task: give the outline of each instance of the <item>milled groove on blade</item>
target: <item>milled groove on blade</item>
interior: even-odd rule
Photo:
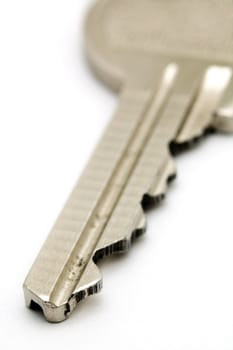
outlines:
[[[74,309],[78,302],[90,295],[97,293],[101,289],[102,280],[99,269],[94,263],[97,259],[118,251],[125,251],[129,249],[132,239],[144,230],[145,226],[144,214],[141,204],[145,198],[163,198],[166,192],[168,179],[174,178],[174,167],[169,150],[169,144],[174,140],[181,129],[185,118],[190,112],[190,106],[195,107],[195,97],[202,81],[202,72],[192,70],[186,66],[179,73],[176,80],[172,79],[168,87],[165,81],[164,90],[160,89],[152,101],[148,104],[148,96],[143,100],[148,108],[133,109],[132,119],[127,119],[135,126],[135,117],[142,118],[134,138],[124,124],[118,124],[124,137],[121,145],[120,139],[112,140],[116,126],[114,119],[114,127],[109,129],[106,137],[97,150],[102,149],[108,150],[108,145],[115,142],[117,147],[110,151],[110,163],[106,163],[95,155],[65,207],[34,265],[25,283],[25,290],[26,300],[29,306],[32,300],[41,306],[46,318],[52,322],[58,322],[64,320]],[[81,201],[86,195],[89,205],[88,211],[82,211],[86,204]],[[97,187],[92,187],[95,182],[90,181],[90,177],[97,173]],[[115,153],[123,155],[119,166],[114,170],[118,164]],[[94,188],[101,197],[92,197]],[[107,174],[111,177],[109,182],[102,176]],[[113,193],[114,203],[108,202]],[[125,143],[131,136],[131,142]],[[103,223],[100,232],[98,226]],[[127,150],[122,150],[127,145]],[[88,177],[89,182],[85,182]]]

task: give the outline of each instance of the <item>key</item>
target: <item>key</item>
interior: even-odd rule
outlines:
[[[168,182],[176,175],[173,156],[176,152],[194,144],[209,131],[216,130],[227,132],[233,132],[233,80],[232,76],[233,56],[232,36],[233,28],[233,3],[228,0],[198,0],[194,1],[178,0],[98,0],[88,15],[85,29],[86,49],[90,64],[98,77],[119,94],[119,106],[102,137],[82,176],[74,188],[33,265],[24,283],[24,293],[27,306],[33,309],[41,309],[46,319],[51,322],[59,322],[68,318],[81,300],[100,291],[102,284],[102,277],[97,264],[99,259],[114,253],[127,252],[133,241],[145,231],[146,225],[144,209],[149,205],[158,203],[166,194]]]

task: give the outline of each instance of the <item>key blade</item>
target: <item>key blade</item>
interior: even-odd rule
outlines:
[[[43,311],[47,320],[51,322],[60,322],[67,318],[81,300],[99,291],[102,284],[102,280],[99,269],[94,263],[101,257],[117,252],[123,252],[128,250],[133,239],[145,231],[145,219],[142,206],[145,195],[155,199],[165,196],[167,180],[175,174],[173,162],[169,153],[169,144],[176,137],[195,94],[196,85],[199,79],[195,79],[200,68],[190,69],[189,65],[181,70],[175,65],[170,65],[165,68],[160,84],[151,93],[145,92],[126,91],[122,97],[120,107],[104,136],[79,183],[75,188],[57,221],[30,272],[24,284],[26,302],[28,306],[39,305]]]
[[[175,66],[169,66],[162,75],[162,82],[156,100],[151,106],[152,92],[131,90],[123,93],[118,111],[110,124],[78,184],[75,188],[52,230],[29,274],[24,284],[25,296],[27,305],[38,304],[42,309],[47,320],[54,322],[65,320],[78,301],[94,291],[98,291],[101,284],[101,280],[98,270],[93,268],[93,264],[89,265],[94,257],[98,243],[126,185],[128,178],[132,172],[149,134],[153,128],[156,121],[156,116],[167,97],[171,88],[176,71]],[[141,225],[144,218],[140,215],[135,218],[135,229]],[[115,243],[114,248],[119,243],[119,234],[114,238]],[[92,273],[87,274],[86,270],[90,265]],[[148,107],[152,108],[153,113],[147,114]],[[143,212],[138,203],[140,210],[139,215]],[[147,115],[146,123],[143,115]]]
[[[95,264],[98,259],[116,252],[124,252],[128,250],[133,239],[145,231],[145,218],[143,210],[145,203],[145,196],[157,200],[164,197],[167,189],[167,181],[175,175],[174,163],[169,152],[169,144],[177,139],[179,133],[195,100],[196,92],[202,78],[202,67],[186,64],[179,67],[173,64],[165,68],[160,84],[155,89],[143,91],[130,90],[123,93],[120,106],[82,177],[60,215],[27,278],[24,285],[26,303],[30,308],[39,305],[48,321],[53,322],[59,322],[65,320],[76,307],[81,300],[100,291],[102,284],[102,279],[99,269]]]

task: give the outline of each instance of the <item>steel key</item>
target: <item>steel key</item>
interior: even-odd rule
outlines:
[[[88,15],[85,29],[86,49],[90,64],[98,76],[119,94],[119,106],[81,177],[70,196],[30,271],[24,283],[25,303],[32,308],[41,308],[47,320],[51,322],[59,322],[65,320],[72,312],[80,301],[100,291],[102,284],[102,276],[96,264],[99,259],[114,253],[128,251],[133,240],[145,231],[146,223],[143,210],[147,205],[156,204],[164,197],[169,180],[175,177],[175,168],[172,155],[176,152],[193,144],[209,131],[216,130],[227,132],[233,132],[233,80],[232,76],[233,58],[232,34],[233,30],[233,3],[229,0],[197,0],[192,2],[185,0],[98,0]]]

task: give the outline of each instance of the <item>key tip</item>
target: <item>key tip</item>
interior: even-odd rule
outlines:
[[[59,323],[65,320],[69,317],[70,309],[69,305],[68,304],[57,307],[57,306],[48,301],[43,300],[42,298],[35,295],[29,288],[25,283],[23,287],[25,302],[27,307],[32,310],[42,313],[46,320],[50,323]]]

